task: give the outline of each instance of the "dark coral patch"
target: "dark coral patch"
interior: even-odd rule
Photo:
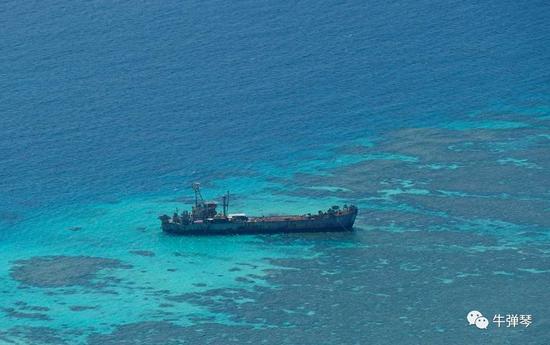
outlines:
[[[269,334],[243,326],[228,326],[212,323],[201,323],[200,326],[192,327],[188,327],[180,326],[170,322],[164,321],[145,321],[118,326],[111,334],[92,334],[88,339],[88,345],[115,345],[123,344],[134,345],[157,344],[168,344],[172,345],[181,344],[219,344],[219,345],[263,343],[268,339],[263,337]],[[274,344],[278,341],[281,341],[276,344],[285,344],[284,339],[280,337],[276,337],[267,343]],[[268,333],[274,333],[273,330]]]
[[[0,340],[8,344],[26,344],[49,345],[64,345],[68,344],[62,337],[57,330],[46,327],[15,327],[7,330],[0,330]]]
[[[10,270],[10,274],[13,279],[25,285],[30,286],[46,288],[54,288],[72,286],[77,286],[100,287],[107,286],[111,281],[107,278],[98,279],[98,273],[103,270],[108,269],[124,269],[131,268],[131,266],[114,259],[84,256],[46,256],[20,260],[16,261]]]
[[[42,306],[39,306],[31,305],[23,301],[18,301],[13,304],[20,310],[33,311],[44,311],[42,312],[48,311],[51,309],[50,308]]]
[[[17,310],[13,308],[1,308],[0,310],[2,310],[7,316],[15,318],[24,319],[46,320],[50,320],[50,319],[47,314],[40,313],[26,312]]]
[[[77,306],[71,306],[69,307],[71,311],[81,311],[97,309],[97,306],[81,306],[75,305]]]
[[[151,257],[155,256],[155,253],[151,251],[141,250],[132,250],[134,251],[130,251],[130,253],[141,256]]]
[[[162,308],[169,308],[174,306],[174,304],[168,303],[163,303],[159,304],[159,307]]]

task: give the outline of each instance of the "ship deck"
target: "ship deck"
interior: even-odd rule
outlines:
[[[310,217],[309,216],[295,215],[286,215],[284,216],[275,216],[253,217],[249,218],[250,223],[251,222],[268,222],[287,221],[297,221],[315,219],[314,215]]]

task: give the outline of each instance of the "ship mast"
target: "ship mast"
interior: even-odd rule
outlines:
[[[201,204],[204,204],[204,201],[202,195],[200,191],[200,183],[198,182],[194,182],[192,185],[193,191],[194,189],[195,199],[195,206],[198,207],[200,203]]]
[[[225,194],[222,198],[223,208],[223,213],[224,217],[227,217],[229,202],[229,191],[227,191],[226,196]]]

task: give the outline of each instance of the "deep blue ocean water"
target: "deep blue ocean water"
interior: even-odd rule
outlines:
[[[502,1],[391,2],[383,1],[275,2],[271,1],[7,2],[0,3],[0,259],[0,344],[253,344],[461,344],[472,342],[491,344],[548,344],[550,338],[550,7],[545,1]],[[229,189],[234,196],[230,210],[255,214],[315,212],[336,203],[353,202],[361,208],[353,234],[222,238],[177,238],[161,234],[156,216],[190,206],[190,183],[201,180],[206,197],[214,199]],[[468,324],[465,315],[476,308],[492,319],[493,314],[531,314],[533,325],[478,330]]]

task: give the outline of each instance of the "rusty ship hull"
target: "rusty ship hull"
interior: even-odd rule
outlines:
[[[195,202],[191,211],[175,212],[172,217],[165,215],[158,216],[161,222],[162,230],[167,233],[181,235],[220,235],[253,234],[295,233],[314,232],[332,232],[351,231],[358,212],[357,206],[344,204],[343,209],[336,205],[329,208],[326,212],[320,211],[316,214],[294,215],[283,215],[263,217],[248,217],[244,214],[228,214],[229,200],[229,191],[222,199],[223,210],[220,214],[216,209],[217,203],[213,201],[204,201],[200,189],[200,183],[193,183],[193,188],[195,195]]]
[[[262,217],[252,217],[243,222],[230,220],[222,221],[181,223],[170,221],[162,223],[162,230],[170,234],[200,236],[201,235],[227,235],[250,234],[304,233],[311,232],[335,232],[352,231],[357,213],[357,208],[351,208],[345,212],[342,211],[337,214],[326,214],[319,216],[284,216]]]

